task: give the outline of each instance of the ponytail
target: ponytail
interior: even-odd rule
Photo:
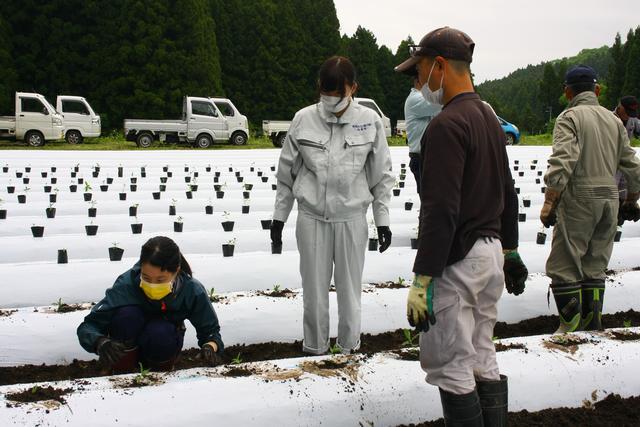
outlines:
[[[176,273],[179,269],[192,278],[192,271],[190,265],[182,254],[177,244],[169,238],[164,236],[157,236],[148,240],[142,247],[139,263],[142,264],[148,263],[171,273]]]

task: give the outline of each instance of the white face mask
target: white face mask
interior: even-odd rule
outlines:
[[[443,85],[444,73],[442,76],[439,89],[433,92],[429,87],[429,82],[434,68],[436,64],[436,62],[433,63],[427,82],[423,85],[421,89],[421,93],[427,102],[437,105],[443,105],[444,93]]]
[[[340,97],[336,96],[321,95],[320,99],[326,112],[330,114],[338,113],[346,109],[349,105],[351,101],[351,96],[346,96],[341,99]]]

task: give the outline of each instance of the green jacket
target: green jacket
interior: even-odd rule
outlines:
[[[180,285],[175,293],[171,293],[161,301],[153,301],[148,299],[140,287],[140,267],[138,262],[130,270],[119,276],[112,287],[106,290],[105,297],[93,307],[91,311],[77,329],[77,334],[81,345],[86,351],[94,353],[96,341],[100,338],[107,335],[111,320],[116,310],[121,307],[133,305],[138,306],[150,317],[157,316],[179,325],[186,319],[195,327],[199,346],[211,341],[215,341],[220,353],[224,348],[220,333],[220,328],[217,316],[204,287],[200,282],[184,273],[179,274]]]
[[[553,152],[548,161],[549,167],[545,177],[545,182],[548,188],[559,192],[568,191],[577,199],[618,199],[618,190],[615,177],[617,169],[626,177],[628,190],[634,193],[640,191],[640,161],[632,148],[625,128],[612,112],[599,105],[596,95],[592,92],[583,92],[573,99],[566,110],[556,120],[553,136]]]

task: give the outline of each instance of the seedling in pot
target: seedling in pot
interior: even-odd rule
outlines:
[[[213,205],[211,196],[208,200],[208,205],[205,206],[205,214],[210,215],[214,214],[213,213]]]
[[[174,223],[174,232],[182,232],[183,230],[183,219],[180,215]]]
[[[410,199],[406,202],[405,203],[405,210],[407,211],[411,211],[413,207],[413,203],[411,199]]]
[[[176,214],[176,205],[177,201],[176,199],[172,199],[171,205],[169,207],[169,215],[171,216],[175,216]]]
[[[27,200],[27,196],[30,189],[29,187],[24,187],[23,190],[23,194],[19,194],[17,197],[19,205],[20,204],[25,204]]]
[[[400,182],[397,180],[396,179],[395,185],[393,191],[393,195],[397,197],[398,196],[400,195],[401,189],[399,187]]]
[[[135,204],[129,207],[129,216],[132,217],[137,217],[137,213],[139,205],[140,204]]]
[[[223,216],[224,221],[221,224],[225,232],[231,232],[233,231],[235,222],[231,220],[230,219],[230,214],[228,211],[224,211]]]
[[[48,208],[46,208],[46,217],[50,219],[55,218],[56,212],[56,208],[55,208],[53,203],[50,203]]]
[[[231,360],[231,364],[234,365],[238,365],[243,363],[243,359],[241,357],[241,353],[237,353],[239,354]]]
[[[133,234],[141,234],[143,226],[143,225],[141,222],[140,224],[136,215],[135,218],[135,223],[131,224],[131,229]]]
[[[118,246],[118,242],[113,242],[111,247],[108,249],[110,261],[120,261],[122,258],[124,252],[125,251]]]
[[[0,199],[0,219],[6,219],[7,215],[7,213],[6,209],[2,209],[2,206],[4,203],[3,199]]]
[[[103,192],[107,192],[108,190],[108,184],[107,186],[106,181],[103,181],[102,185],[100,185],[100,190]]]
[[[537,234],[536,243],[539,245],[544,245],[546,242],[547,234],[545,230],[545,227],[542,227],[540,231]]]
[[[90,217],[92,218],[97,216],[97,208],[95,207],[97,203],[97,201],[92,200],[88,202],[90,204],[90,208],[88,208],[88,217]]]
[[[237,239],[235,238],[222,245],[223,257],[233,257],[235,248],[235,243],[236,245]]]
[[[87,236],[95,236],[97,233],[99,226],[93,224],[93,221],[91,221],[90,225],[86,225],[85,228],[85,229]]]
[[[248,214],[250,210],[250,200],[248,199],[244,199],[243,205],[242,208],[242,214]]]
[[[403,329],[403,333],[405,340],[402,344],[403,347],[414,347],[416,346],[415,339],[419,336],[417,335],[412,335],[412,333],[410,329]]]
[[[191,187],[189,186],[187,186],[187,189],[185,193],[187,198],[188,199],[192,199],[193,197],[192,190],[191,192]]]
[[[524,197],[522,201],[524,208],[529,208],[531,205],[531,201],[529,197]]]
[[[32,224],[31,230],[34,238],[39,238],[43,237],[44,231],[44,226],[37,226],[34,224]]]
[[[68,262],[68,257],[67,250],[65,249],[60,249],[58,250],[57,259],[57,263],[60,264],[67,264]]]
[[[53,193],[49,195],[49,199],[50,203],[56,203],[57,201],[58,194],[60,189],[56,188],[53,190]]]

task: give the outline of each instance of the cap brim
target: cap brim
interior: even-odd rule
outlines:
[[[421,58],[416,56],[413,56],[408,59],[394,68],[394,71],[397,72],[412,76],[416,75],[416,65],[420,62]]]

